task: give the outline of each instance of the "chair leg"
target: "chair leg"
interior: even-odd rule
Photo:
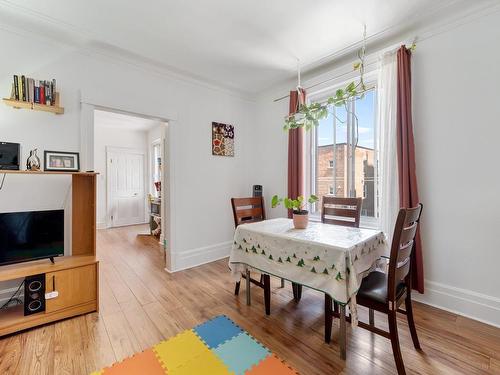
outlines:
[[[388,316],[389,330],[391,343],[392,345],[393,353],[397,369],[399,375],[406,375],[405,370],[399,342],[398,331],[397,326],[396,311],[389,311]]]
[[[412,305],[411,296],[412,295],[408,292],[405,302],[406,315],[412,339],[415,349],[419,350],[421,349],[414,321]]]
[[[240,287],[240,283],[239,281],[235,283],[235,287],[234,294],[238,296],[239,294]]]
[[[270,300],[271,296],[270,281],[270,276],[268,275],[263,275],[264,293],[265,305],[265,309],[266,315],[270,315]]]
[[[325,341],[326,343],[330,343],[331,339],[332,326],[333,320],[332,299],[328,294],[325,294]]]
[[[340,357],[342,360],[346,360],[347,341],[346,326],[346,306],[344,305],[340,305],[339,308],[340,319],[339,330],[339,341],[340,353]]]
[[[281,282],[281,288],[284,288],[285,286],[285,281],[282,277]]]
[[[373,327],[375,326],[374,315],[374,311],[373,309],[369,309],[369,325]]]
[[[339,306],[337,302],[335,301],[334,300],[333,305],[334,305],[333,310],[336,314],[339,314]]]
[[[302,292],[302,285],[296,283],[292,283],[292,289],[295,302],[299,302],[301,298]]]
[[[246,302],[247,306],[250,306],[251,304],[251,292],[250,288],[251,288],[250,276],[250,272],[247,268],[246,273],[246,278],[245,276],[246,282]]]

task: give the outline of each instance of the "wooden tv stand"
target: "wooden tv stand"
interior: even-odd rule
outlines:
[[[12,171],[0,171],[0,175],[5,174],[19,174],[42,175],[69,174],[72,179],[72,256],[54,258],[54,264],[48,259],[10,265],[0,266],[0,281],[19,279],[32,275],[45,274],[46,286],[46,293],[51,292],[55,289],[58,293],[58,297],[46,300],[46,311],[24,317],[24,310],[22,305],[11,307],[0,311],[0,336],[9,334],[29,328],[86,313],[98,311],[99,305],[99,263],[96,257],[96,173],[84,173]]]

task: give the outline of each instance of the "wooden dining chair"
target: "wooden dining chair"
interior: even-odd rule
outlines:
[[[353,227],[359,227],[362,202],[362,198],[348,198],[328,196],[324,196],[322,202],[321,219],[323,223]]]
[[[250,197],[246,198],[231,198],[231,201],[233,212],[234,223],[235,227],[243,223],[247,223],[256,222],[262,221],[266,219],[263,197]]]
[[[423,206],[419,204],[416,208],[402,208],[399,212],[395,226],[389,261],[388,272],[374,271],[364,278],[356,297],[358,305],[366,306],[369,310],[369,324],[360,321],[358,326],[390,339],[397,369],[399,375],[405,374],[405,370],[399,342],[396,316],[397,312],[406,315],[414,347],[419,350],[420,346],[414,322],[411,295],[411,256]],[[375,326],[374,315],[374,310],[388,315],[389,332],[380,329]],[[404,301],[405,309],[399,309]]]
[[[362,197],[354,198],[337,197],[329,196],[324,196],[322,202],[321,217],[322,223],[345,226],[358,228],[360,223],[360,219],[362,203]],[[328,343],[331,341],[331,335],[333,319],[333,316],[339,314],[339,308],[337,302],[333,301],[333,311],[332,308],[332,299],[329,295],[325,294],[325,342]]]
[[[233,215],[235,227],[237,227],[242,224],[262,221],[266,219],[263,197],[249,197],[247,198],[231,198],[231,202],[233,211]],[[265,274],[261,274],[260,280],[256,280],[250,277],[250,282],[264,289],[265,309],[267,315],[270,315],[270,299],[271,295],[270,284],[270,276]],[[235,285],[235,295],[239,295],[240,285],[240,280]],[[284,282],[282,279],[282,287]]]

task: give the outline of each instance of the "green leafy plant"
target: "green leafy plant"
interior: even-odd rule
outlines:
[[[327,117],[330,112],[329,110],[332,106],[337,107],[345,107],[347,113],[352,113],[349,107],[349,102],[355,100],[363,98],[367,88],[364,81],[366,42],[366,27],[365,25],[363,36],[363,46],[358,52],[358,60],[353,63],[353,71],[359,71],[359,80],[357,83],[353,81],[348,84],[343,88],[338,89],[333,96],[329,97],[325,102],[319,103],[301,104],[298,109],[297,113],[285,117],[285,123],[283,127],[284,131],[303,127],[306,131],[311,129],[314,126],[319,126],[319,121]],[[355,118],[357,129],[357,117],[353,114]]]
[[[312,204],[318,201],[318,197],[314,195],[310,195],[310,196],[307,200],[302,196],[297,197],[297,199],[291,199],[287,197],[281,198],[277,195],[272,196],[272,208],[276,207],[282,203],[287,209],[291,209],[294,213],[299,214],[306,214],[308,211],[304,209],[305,204],[308,202]]]
[[[338,89],[333,96],[329,97],[326,101],[321,103],[315,102],[308,104],[301,104],[297,113],[285,117],[285,123],[283,127],[285,131],[302,127],[307,131],[311,129],[314,126],[319,126],[319,121],[327,117],[331,113],[329,109],[333,106],[338,107],[344,107],[347,113],[351,113],[349,106],[349,102],[355,100],[363,98],[367,88],[363,80],[364,64],[363,62],[358,62],[354,64],[354,70],[359,70],[361,71],[359,83],[351,82],[344,88]],[[339,122],[343,122],[340,118]]]

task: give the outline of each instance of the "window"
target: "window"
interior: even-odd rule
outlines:
[[[343,107],[336,107],[332,108],[328,117],[320,121],[320,125],[311,132],[311,139],[307,142],[310,146],[309,179],[308,183],[309,191],[317,195],[321,199],[326,194],[342,197],[363,197],[362,212],[362,224],[369,226],[375,226],[378,218],[378,174],[377,161],[375,116],[376,112],[376,92],[372,89],[365,94],[364,98],[349,103],[348,111]],[[316,204],[310,209],[313,215],[319,215],[320,204]],[[356,130],[355,118],[358,117],[358,126]],[[334,90],[325,96],[333,94]]]
[[[152,175],[153,197],[159,197],[160,195],[155,186],[155,183],[161,182],[161,150],[160,141],[155,141],[152,145]]]

